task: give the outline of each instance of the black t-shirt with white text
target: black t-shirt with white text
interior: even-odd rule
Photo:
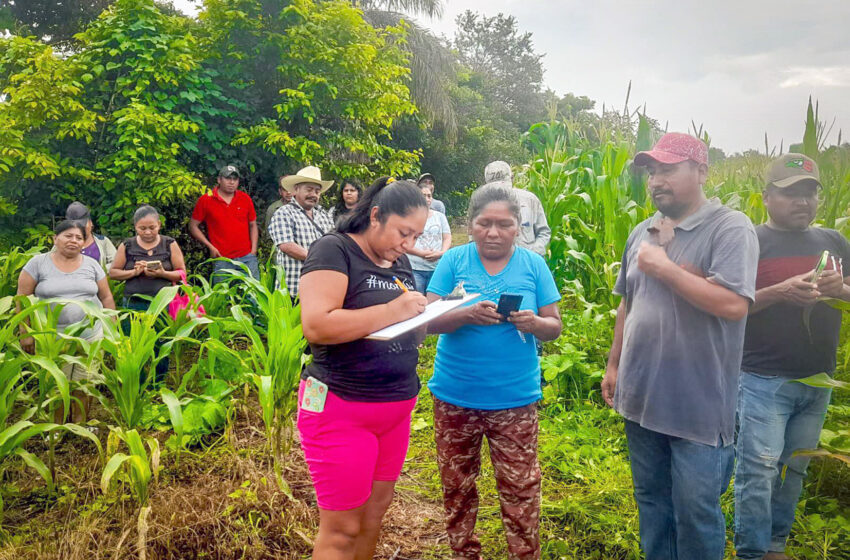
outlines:
[[[419,393],[420,383],[416,371],[418,359],[418,339],[413,331],[387,341],[360,339],[346,343],[326,345],[310,344],[314,360],[305,370],[303,377],[312,376],[328,385],[330,391],[344,400],[366,402],[390,402],[411,399]],[[348,275],[348,284],[342,309],[360,309],[390,302],[401,295],[401,289],[393,280],[394,275],[411,290],[415,288],[409,259],[404,254],[389,268],[381,268],[369,259],[355,241],[345,233],[332,232],[322,237],[311,245],[302,270],[302,275],[318,270],[332,270]]]
[[[806,326],[805,308],[789,303],[779,302],[748,316],[742,365],[742,370],[764,375],[776,375],[788,378],[802,378],[821,372],[832,373],[836,366],[836,355],[841,324],[841,312],[822,302],[816,304],[812,309]],[[756,286],[758,290],[777,284],[793,276],[812,271],[816,266],[823,251],[828,250],[831,256],[825,270],[839,270],[846,277],[850,272],[850,253],[850,244],[839,231],[823,228],[811,227],[801,232],[774,230],[764,224],[756,228],[760,249]]]

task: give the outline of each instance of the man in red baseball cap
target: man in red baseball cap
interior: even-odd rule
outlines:
[[[736,399],[747,311],[754,298],[758,242],[752,223],[745,215],[706,198],[703,191],[708,171],[707,145],[686,134],[672,133],[664,135],[652,150],[637,154],[633,163],[649,170],[648,188],[658,212],[635,228],[627,242],[614,292],[622,296],[602,392],[604,399],[624,417],[640,525],[641,544],[647,558],[658,560],[722,560],[726,543],[725,522],[719,499],[728,486],[732,470]]]

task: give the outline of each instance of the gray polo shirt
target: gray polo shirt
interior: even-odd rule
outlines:
[[[653,221],[661,218],[660,213],[636,226],[628,239],[614,292],[624,297],[627,311],[622,349],[614,398],[615,409],[626,418],[649,430],[709,445],[734,443],[736,399],[746,320],[732,321],[713,316],[693,306],[664,283],[643,273],[637,266],[637,251],[642,241],[654,242],[654,236],[648,231]],[[744,214],[725,207],[714,198],[674,228],[674,237],[665,248],[671,260],[686,269],[753,301],[759,248],[754,226]]]

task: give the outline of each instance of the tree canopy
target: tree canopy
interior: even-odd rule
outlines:
[[[243,186],[261,208],[276,196],[277,177],[309,164],[321,166],[325,174],[371,181],[375,175],[412,176],[427,170],[437,177],[438,193],[455,213],[463,211],[467,189],[483,182],[483,167],[494,158],[518,163],[528,156],[521,138],[532,122],[565,118],[594,124],[593,100],[570,94],[561,97],[543,88],[542,56],[534,51],[531,35],[520,31],[514,18],[500,14],[489,18],[468,11],[458,18],[459,30],[453,41],[436,37],[407,14],[432,18],[442,12],[441,0],[202,0],[196,19],[178,13],[166,0],[63,0],[59,2],[0,0],[0,24],[12,32],[0,40],[0,242],[40,235],[73,199],[91,205],[101,231],[112,236],[130,234],[129,219],[136,204],[151,203],[163,210],[172,235],[183,231],[194,200],[211,184],[219,166],[235,163],[243,172]]]

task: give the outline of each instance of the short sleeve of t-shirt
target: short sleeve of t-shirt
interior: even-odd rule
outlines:
[[[644,228],[646,222],[641,222],[630,234],[624,247],[623,253],[617,279],[613,291],[614,294],[621,296],[627,299],[627,285],[628,259],[629,252],[637,232],[642,228]]]
[[[192,219],[201,222],[205,220],[207,211],[206,204],[207,195],[202,195],[197,201],[191,216]]]
[[[724,287],[754,302],[756,280],[759,252],[759,243],[754,229],[746,216],[736,212],[729,214],[727,227],[718,230],[712,249],[712,253],[706,277],[709,281]]]
[[[349,274],[349,259],[344,246],[342,240],[335,236],[325,236],[316,241],[310,246],[307,257],[302,268],[302,275],[317,270],[330,270],[340,272],[347,275]]]
[[[451,229],[445,214],[439,212],[439,217],[441,229],[441,234],[451,234]]]
[[[98,282],[106,277],[106,274],[103,268],[97,262],[92,259],[97,266],[94,267],[95,280]]]
[[[843,276],[846,277],[850,276],[850,243],[839,231],[830,231],[831,235],[835,238],[835,243],[840,249],[839,254],[841,258],[841,267]]]
[[[548,268],[544,259],[535,253],[533,259],[536,270],[537,284],[537,300],[538,308],[560,301],[561,297],[553,276]]]
[[[38,282],[42,280],[42,276],[40,272],[40,264],[44,257],[44,255],[37,255],[30,259],[24,266],[22,270],[24,271],[38,283]]]
[[[245,197],[246,199],[246,204],[248,208],[248,218],[249,222],[255,222],[257,218],[256,213],[255,207],[252,199],[247,193]]]

